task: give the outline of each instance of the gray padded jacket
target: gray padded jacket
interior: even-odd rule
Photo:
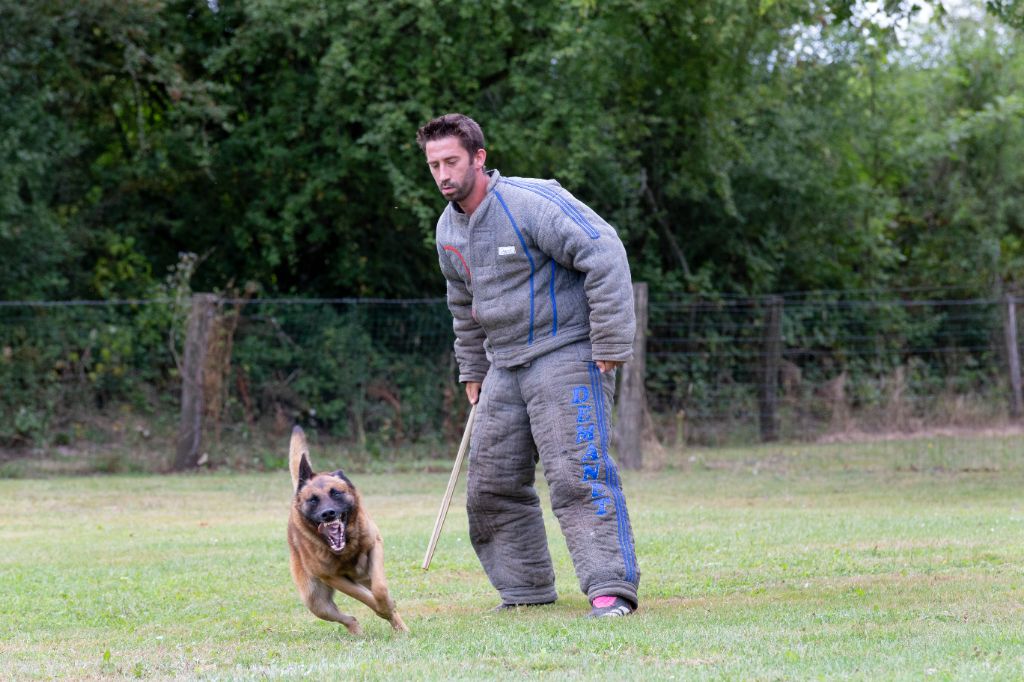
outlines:
[[[590,338],[593,360],[630,360],[635,330],[631,277],[625,249],[613,227],[554,181],[501,176],[497,170],[490,170],[487,195],[470,217],[451,201],[436,226],[436,245],[441,268],[447,282],[447,302],[453,318],[461,382],[483,380],[491,362],[502,368],[520,366],[547,352],[582,339]]]

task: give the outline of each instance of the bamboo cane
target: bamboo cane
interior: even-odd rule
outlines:
[[[458,480],[463,460],[467,452],[476,411],[476,404],[474,404],[470,411],[465,429],[453,467],[445,494],[442,500],[433,531],[422,565],[423,570],[428,570],[453,494],[454,490]]]

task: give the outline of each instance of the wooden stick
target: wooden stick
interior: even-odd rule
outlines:
[[[428,570],[453,494],[454,490],[458,480],[463,460],[467,452],[476,411],[476,404],[474,404],[470,411],[465,429],[453,467],[445,494],[442,500],[431,538],[422,565],[423,570]]]

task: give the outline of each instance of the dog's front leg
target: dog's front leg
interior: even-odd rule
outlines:
[[[342,613],[337,607],[333,599],[333,589],[317,579],[313,578],[307,581],[297,582],[302,600],[309,610],[317,617],[327,621],[338,622],[345,626],[352,635],[362,635],[361,625],[355,617]]]
[[[397,611],[394,603],[389,594],[383,568],[384,563],[383,554],[383,544],[378,537],[378,542],[374,545],[369,554],[369,567],[370,588],[373,596],[378,605],[375,610],[378,615],[388,621],[396,631],[405,632],[409,631]]]
[[[399,617],[397,626],[391,615],[397,616],[393,611],[393,603],[387,612],[381,605],[373,592],[365,587],[343,576],[333,576],[328,579],[329,584],[334,588],[363,603],[384,619],[388,620],[396,630],[409,631]],[[383,604],[391,604],[388,598]]]
[[[361,602],[376,612],[378,611],[376,600],[370,590],[363,586],[343,576],[330,576],[323,579],[333,588]]]

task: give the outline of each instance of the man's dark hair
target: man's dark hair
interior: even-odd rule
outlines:
[[[471,159],[477,150],[485,148],[484,136],[481,128],[474,120],[460,113],[449,113],[436,118],[426,123],[417,131],[416,140],[422,151],[427,142],[449,137],[457,137],[464,148],[469,152]]]

